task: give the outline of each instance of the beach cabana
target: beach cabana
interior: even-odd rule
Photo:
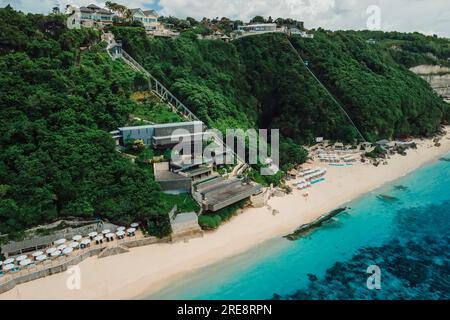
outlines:
[[[81,235],[76,235],[72,237],[72,240],[75,241],[79,241],[83,238],[82,237]]]
[[[60,250],[56,250],[51,253],[51,257],[57,257],[61,255],[61,251]]]
[[[101,235],[99,235],[95,237],[94,240],[98,246],[99,243],[100,244],[104,243],[103,242],[103,236]]]
[[[32,262],[31,260],[27,258],[28,259],[25,259],[21,261],[20,262],[20,266],[24,267],[29,265],[33,263]]]
[[[92,240],[99,234],[96,232],[92,232],[88,234],[89,238]]]
[[[51,256],[53,252],[54,253],[57,249],[53,247],[48,249],[47,248],[46,253],[50,256]]]
[[[80,244],[80,249],[83,249],[90,246],[91,240],[89,239],[85,239],[81,241]]]
[[[73,252],[73,248],[71,247],[66,247],[62,252],[64,255],[68,255]]]
[[[117,230],[116,235],[118,239],[123,239],[125,235],[125,231],[121,230],[119,231],[118,232]]]
[[[6,259],[3,263],[4,265],[13,264],[14,264],[15,259],[13,258],[10,258]]]
[[[3,266],[3,270],[5,271],[9,271],[13,270],[16,266],[13,264],[7,264]]]
[[[56,240],[54,243],[54,245],[60,245],[64,244],[67,240],[63,238],[62,239]]]
[[[78,242],[74,241],[75,242],[72,242],[67,246],[73,249],[79,248],[79,244],[80,245]]]
[[[46,260],[47,258],[47,256],[45,255],[41,255],[36,257],[36,261],[41,262]]]
[[[19,263],[24,260],[28,258],[27,257],[26,255],[21,255],[15,258],[16,262],[20,262]]]
[[[128,229],[127,230],[127,235],[130,237],[135,236],[136,229],[134,228],[130,228]]]
[[[37,257],[42,255],[45,253],[42,251],[36,251],[32,253],[32,257],[36,260]]]

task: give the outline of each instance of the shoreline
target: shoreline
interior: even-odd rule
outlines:
[[[292,194],[268,200],[271,210],[266,207],[245,209],[243,213],[235,216],[216,231],[205,233],[204,237],[173,244],[157,244],[131,249],[129,253],[99,259],[95,257],[87,259],[78,265],[81,272],[81,290],[68,290],[65,284],[69,275],[64,273],[54,275],[19,285],[10,291],[0,295],[0,300],[8,299],[138,299],[153,295],[168,285],[203,267],[217,263],[227,258],[238,255],[268,240],[289,235],[305,225],[312,225],[322,217],[365,194],[405,176],[419,168],[437,160],[450,152],[450,133],[441,138],[441,147],[434,147],[431,139],[417,140],[418,150],[407,150],[407,156],[394,155],[388,160],[389,164],[376,167],[372,165],[359,163],[346,167],[333,167],[318,163],[314,164],[318,166],[326,166],[328,170],[325,180],[307,191],[310,195],[306,198],[302,196],[305,191],[293,190]],[[272,216],[272,209],[276,209],[280,213]]]

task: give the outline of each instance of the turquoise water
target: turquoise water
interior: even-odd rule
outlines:
[[[422,168],[390,185],[385,186],[352,202],[346,210],[306,236],[292,242],[284,238],[271,240],[245,253],[215,265],[202,269],[148,298],[153,299],[360,299],[450,299],[450,197],[450,161],[441,160]],[[379,265],[381,272],[381,290],[369,290],[366,285],[368,265]]]

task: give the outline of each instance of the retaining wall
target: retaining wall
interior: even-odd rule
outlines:
[[[0,294],[8,291],[12,289],[17,285],[54,274],[66,271],[69,267],[80,263],[87,258],[97,255],[110,248],[106,247],[100,247],[98,248],[93,248],[69,259],[56,266],[52,266],[45,269],[33,271],[13,278],[4,282],[0,283]],[[123,249],[127,249],[135,247],[144,246],[156,243],[169,243],[172,237],[168,237],[160,239],[155,237],[147,237],[145,238],[127,241],[119,244]],[[105,252],[105,256],[106,256],[113,252]]]

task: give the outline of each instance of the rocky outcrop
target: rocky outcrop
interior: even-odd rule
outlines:
[[[428,82],[433,89],[441,96],[448,101],[450,100],[450,68],[437,65],[420,65],[409,69],[413,72],[421,77]]]

